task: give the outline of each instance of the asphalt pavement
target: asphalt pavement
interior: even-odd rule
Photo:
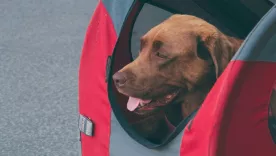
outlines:
[[[80,156],[80,149],[79,134],[77,125],[78,113],[78,72],[81,50],[86,30],[92,14],[98,0],[2,0],[0,2],[0,156]]]

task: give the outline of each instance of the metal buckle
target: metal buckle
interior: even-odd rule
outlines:
[[[80,114],[79,117],[79,121],[78,126],[79,124],[79,130],[83,133],[89,136],[93,136],[93,130],[94,126],[92,121],[88,118]]]

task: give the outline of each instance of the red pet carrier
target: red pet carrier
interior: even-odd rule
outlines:
[[[270,1],[262,0],[255,1],[249,0],[182,0],[100,0],[87,30],[82,52],[79,74],[79,124],[82,155],[89,156],[200,156],[276,156],[276,107],[276,86],[276,9]],[[193,113],[170,132],[162,141],[156,142],[147,139],[138,134],[131,125],[142,120],[140,117],[126,110],[127,97],[121,94],[115,89],[112,79],[112,75],[135,58],[139,47],[138,40],[141,35],[173,14],[173,13],[190,14],[201,18],[216,26],[224,33],[246,39],[223,73],[219,78],[198,111]]]

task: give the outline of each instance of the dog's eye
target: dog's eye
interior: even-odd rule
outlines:
[[[159,52],[156,52],[156,56],[160,57],[161,58],[166,59],[169,58],[165,55]]]

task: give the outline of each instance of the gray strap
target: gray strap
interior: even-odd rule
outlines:
[[[79,124],[78,122],[79,126],[79,130],[83,133],[89,136],[93,136],[93,129],[94,125],[93,127],[93,122],[88,118],[80,114],[79,117]]]

